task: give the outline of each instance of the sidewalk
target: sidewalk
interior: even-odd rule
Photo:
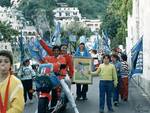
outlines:
[[[114,107],[115,111],[115,113],[150,113],[150,99],[143,91],[135,82],[135,81],[131,79],[129,82],[129,97],[128,102],[122,102],[121,100],[119,107]]]

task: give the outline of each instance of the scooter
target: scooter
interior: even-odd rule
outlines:
[[[61,112],[65,110],[68,102],[67,98],[60,84],[60,82],[58,78],[53,71],[53,64],[49,63],[47,64],[40,64],[39,67],[38,71],[39,75],[40,76],[36,77],[35,82],[36,86],[36,90],[38,93],[39,100],[38,103],[38,113],[59,113],[61,110]],[[52,106],[51,107],[52,100],[53,102],[52,94],[52,90],[55,90],[56,92],[56,94],[55,94],[57,97],[56,104]]]

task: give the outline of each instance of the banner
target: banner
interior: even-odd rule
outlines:
[[[59,22],[55,22],[55,30],[51,39],[52,45],[61,45],[61,41],[60,36],[61,38],[61,32],[60,23]]]
[[[47,53],[41,46],[39,42],[36,38],[32,38],[28,44],[28,48],[31,58],[33,58],[37,61],[41,61],[47,54]]]
[[[131,72],[130,76],[139,75],[141,75],[143,72],[143,35],[140,39],[132,49],[131,52],[131,64],[132,62]]]

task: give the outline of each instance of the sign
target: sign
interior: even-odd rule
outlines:
[[[74,63],[75,71],[73,79],[73,82],[77,83],[86,84],[92,84],[92,76],[89,74],[88,73],[89,69],[90,71],[92,67],[92,59],[90,58],[76,57],[74,57]]]
[[[7,50],[12,52],[12,50],[11,43],[7,42],[0,42],[0,51],[3,50]]]

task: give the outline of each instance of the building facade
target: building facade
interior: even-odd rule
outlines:
[[[88,28],[92,30],[90,31],[95,31],[100,29],[100,25],[101,23],[99,19],[93,19],[95,20],[86,19],[84,16],[83,18],[78,8],[76,7],[69,7],[66,5],[62,5],[62,6],[57,8],[53,10],[54,16],[54,18],[56,22],[60,22],[61,26],[62,27],[67,28],[67,26],[71,24],[73,22],[78,22],[83,26]]]
[[[128,18],[128,35],[126,45],[127,45],[126,48],[128,55],[130,65],[131,63],[131,50],[133,46],[137,43],[142,36],[143,36],[143,74],[139,75],[134,77],[138,84],[140,86],[144,89],[146,93],[150,95],[150,75],[149,77],[150,69],[150,45],[149,47],[150,41],[150,37],[149,39],[150,33],[149,31],[150,27],[150,1],[148,0],[133,0],[133,8],[132,15],[129,15]]]

